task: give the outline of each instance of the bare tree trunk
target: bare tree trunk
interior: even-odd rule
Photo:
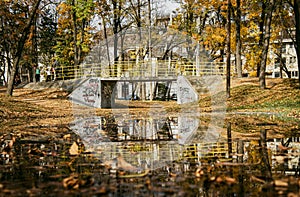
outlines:
[[[141,15],[141,1],[139,0],[137,2],[137,26],[139,30],[138,29],[139,37],[139,42],[141,45],[142,41],[142,34],[141,29],[142,25],[141,20],[142,20]],[[146,86],[145,82],[141,82],[141,87],[140,92],[141,100],[146,100]],[[140,48],[139,48],[137,54],[137,59],[138,58],[143,56],[139,55],[138,54],[139,52],[140,54]],[[144,65],[145,66],[144,64],[141,68],[142,69],[144,69]]]
[[[271,30],[272,14],[274,7],[274,0],[270,0],[270,2],[268,3],[266,15],[265,33],[263,45],[263,48],[261,62],[260,67],[261,65],[259,76],[259,80],[261,90],[266,88],[265,75],[267,60],[268,51],[269,47],[269,43],[271,34]]]
[[[151,13],[152,15],[151,8],[151,0],[148,0],[148,21],[149,25],[148,34],[148,55],[150,63],[150,65],[148,65],[152,68],[150,69],[151,71],[151,75],[153,78],[152,63],[152,52],[151,45],[152,45],[151,41],[152,37],[152,33],[151,30],[152,24],[151,19],[152,21]],[[155,82],[150,82],[150,100],[151,102],[154,98],[155,100],[156,94],[156,84],[153,83]],[[154,90],[153,88],[154,85]]]
[[[272,173],[271,166],[269,160],[267,145],[266,140],[267,142],[267,133],[265,129],[262,129],[260,133],[260,143],[262,159],[262,164],[263,164],[261,169],[262,173],[266,177],[267,181],[271,181],[272,179]]]
[[[120,18],[120,12],[121,7],[120,5],[121,1],[117,0],[113,0],[112,2],[113,6],[113,24],[114,42],[114,59],[114,63],[112,66],[111,64],[110,73],[113,77],[114,76],[116,75],[115,68],[115,63],[118,59],[118,39],[119,41],[118,35],[120,28],[119,30]]]
[[[231,158],[232,158],[232,136],[231,129],[231,125],[230,121],[227,125],[227,137],[228,151],[228,157]]]
[[[261,4],[262,2],[262,13],[260,18],[261,18],[260,22],[259,23],[260,34],[259,45],[259,49],[260,51],[263,44],[264,36],[264,27],[265,23],[266,7],[266,3],[262,1]],[[256,72],[257,77],[259,77],[261,68],[261,60],[259,60],[259,63],[257,65],[257,74]]]
[[[230,9],[231,4],[231,0],[227,0],[228,7],[227,10],[227,22],[226,31],[227,29],[226,46],[227,49],[226,54],[226,91],[228,99],[230,96],[230,80],[231,68],[230,64],[231,50],[230,46],[231,42],[230,36],[231,38],[231,18],[230,20],[231,14],[231,7]]]
[[[77,45],[77,34],[78,36],[77,27],[77,18],[75,8],[76,4],[75,0],[73,0],[72,3],[73,8],[72,11],[73,28],[73,37],[74,53],[74,77],[77,78],[77,67],[79,63],[79,47]]]
[[[285,63],[284,61],[283,63],[282,56],[282,50],[279,50],[279,52],[278,57],[280,62],[279,63],[280,68],[279,66],[280,71],[279,74],[280,74],[280,78],[283,78],[283,67]],[[280,45],[278,46],[282,47],[283,45],[283,32],[281,32],[280,41],[279,40]],[[276,63],[275,64],[276,66]]]
[[[34,6],[33,7],[32,12],[28,20],[21,37],[18,43],[16,55],[15,55],[12,69],[11,71],[9,81],[8,79],[7,95],[12,96],[13,92],[15,78],[17,70],[20,60],[22,56],[23,49],[32,25],[34,19],[40,3],[41,1],[42,0],[37,0]]]
[[[111,67],[111,62],[110,57],[109,46],[107,33],[106,22],[104,16],[102,16],[103,25],[104,33],[105,42],[107,55],[109,70]]]
[[[294,0],[294,10],[296,25],[296,52],[297,56],[298,70],[298,76],[299,86],[300,84],[300,0]]]
[[[117,53],[118,41],[118,34],[117,36],[118,30],[118,15],[117,11],[118,5],[117,7],[118,3],[117,0],[113,0],[112,2],[113,6],[113,25],[114,41],[114,61],[115,61],[118,55]]]
[[[240,0],[237,0],[236,3],[237,10],[236,19],[236,62],[237,74],[238,78],[241,78],[242,76],[242,69],[241,52],[241,37],[240,33],[241,29],[241,13],[240,4]]]
[[[30,68],[28,68],[30,72],[31,71],[29,75],[28,82],[34,81],[35,83],[35,79],[34,75],[35,76],[33,72],[32,71],[34,67],[38,66],[38,43],[37,26],[38,14],[36,14],[35,18],[34,16],[33,29],[32,27],[33,31],[32,41],[33,57],[31,64],[32,62],[32,64]]]

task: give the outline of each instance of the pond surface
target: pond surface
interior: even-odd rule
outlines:
[[[184,115],[177,116],[161,116],[143,117],[132,119],[114,116],[104,117],[99,116],[77,117],[69,128],[69,132],[54,138],[41,139],[37,136],[22,135],[14,133],[1,136],[0,191],[2,196],[260,196],[299,196],[300,148],[300,132],[296,130],[280,138],[269,138],[269,126],[253,132],[256,137],[242,138],[236,138],[230,124],[222,126],[218,118]]]

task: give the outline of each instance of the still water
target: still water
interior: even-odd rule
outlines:
[[[269,130],[264,128],[257,131],[252,131],[252,137],[237,137],[230,124],[220,124],[217,118],[182,115],[178,116],[162,116],[142,117],[131,119],[115,116],[101,116],[79,117],[70,125],[68,133],[60,134],[56,138],[44,139],[20,136],[1,136],[0,196],[260,196],[300,196],[299,190],[300,136],[298,130],[291,134],[277,138],[269,137]]]

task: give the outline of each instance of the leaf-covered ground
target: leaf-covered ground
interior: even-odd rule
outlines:
[[[300,119],[300,88],[297,79],[267,79],[267,89],[261,90],[256,82],[251,80],[241,80],[240,85],[234,87],[231,91],[231,96],[228,100],[228,111],[238,111],[243,110],[252,111],[256,111],[279,112],[283,114],[288,116],[293,117]]]
[[[267,89],[262,91],[259,87],[257,78],[246,78],[242,79],[234,79],[232,82],[231,96],[227,101],[227,109],[226,122],[230,122],[234,131],[245,132],[250,135],[263,127],[272,130],[275,134],[290,131],[292,132],[299,129],[300,115],[300,90],[296,80],[290,79],[267,79]],[[68,124],[72,121],[74,116],[77,112],[72,104],[68,99],[68,92],[53,88],[36,90],[23,88],[14,89],[14,97],[9,97],[5,95],[5,87],[0,87],[0,124],[1,132],[8,133],[15,131],[25,133],[28,131],[39,134],[50,135],[54,133],[64,132],[68,130]],[[107,116],[114,113],[121,114],[131,113],[131,117],[147,116],[149,113],[160,113],[159,110],[164,109],[163,113],[174,114],[181,111],[181,107],[174,101],[167,102],[159,101],[147,102],[134,101],[130,102],[126,101],[121,101],[118,108],[113,111],[109,109],[94,109],[93,113],[103,116]],[[210,97],[200,99],[200,107],[203,112],[210,113],[211,102]]]
[[[72,119],[72,115],[70,112],[70,102],[66,98],[67,93],[54,89],[41,90],[21,89],[15,89],[13,97],[9,97],[5,95],[5,88],[2,87],[0,90],[0,127],[1,133],[9,133],[13,132],[21,133],[25,136],[27,132],[30,132],[30,135],[34,134],[45,138],[49,137],[53,134],[66,131],[69,123]]]

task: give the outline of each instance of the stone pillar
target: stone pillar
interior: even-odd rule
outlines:
[[[115,104],[116,85],[117,81],[108,80],[106,80],[101,81],[101,104],[100,108],[110,108],[114,106]]]

